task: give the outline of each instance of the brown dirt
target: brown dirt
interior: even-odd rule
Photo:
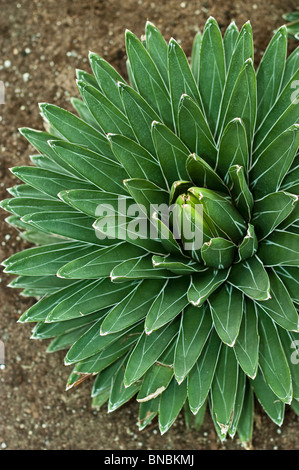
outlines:
[[[173,36],[180,41],[187,54],[191,52],[192,39],[198,28],[202,28],[207,18],[212,15],[217,19],[223,31],[233,18],[239,27],[249,19],[254,31],[256,64],[259,60],[273,30],[282,24],[281,14],[296,9],[297,1],[265,0],[253,2],[220,0],[192,1],[185,2],[170,0],[150,1],[146,0],[119,2],[115,0],[0,0],[0,23],[1,39],[0,79],[5,83],[6,103],[0,107],[1,122],[0,200],[8,196],[5,189],[17,183],[7,168],[27,163],[32,150],[16,130],[23,126],[42,128],[37,102],[51,102],[71,110],[69,102],[71,96],[77,96],[75,81],[75,68],[90,70],[86,57],[91,50],[105,57],[121,72],[125,73],[124,31],[127,27],[140,37],[147,18],[159,27],[167,39]],[[223,443],[218,442],[210,418],[206,418],[201,432],[186,432],[182,416],[166,435],[160,437],[156,422],[147,430],[139,432],[136,425],[138,409],[134,401],[108,416],[105,410],[97,411],[91,410],[90,391],[92,382],[88,381],[72,391],[64,392],[65,384],[70,371],[63,364],[64,353],[45,354],[47,343],[30,340],[31,326],[15,323],[21,314],[33,301],[6,287],[10,278],[2,273],[0,280],[0,339],[6,344],[6,371],[0,371],[0,449],[121,449],[178,450],[211,449],[241,449],[240,442],[229,439]],[[291,410],[287,410],[284,424],[279,430],[257,405],[253,444],[253,449],[299,449],[299,435],[298,418]],[[3,222],[6,214],[1,210],[0,261],[25,246],[16,232]],[[294,43],[290,43],[290,50],[294,48]]]

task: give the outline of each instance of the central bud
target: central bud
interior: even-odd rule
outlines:
[[[172,226],[173,232],[176,238],[181,240],[184,253],[202,264],[219,269],[224,269],[231,265],[237,253],[238,247],[246,234],[247,226],[245,221],[226,194],[200,187],[189,187],[186,191],[178,196],[175,201],[174,208],[172,212]]]

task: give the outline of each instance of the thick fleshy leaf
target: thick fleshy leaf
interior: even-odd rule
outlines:
[[[104,336],[100,335],[100,327],[103,320],[104,316],[100,317],[97,322],[82,335],[72,346],[69,350],[65,358],[65,364],[67,365],[79,362],[99,352],[127,333],[130,330],[125,330],[121,332],[114,333]]]
[[[223,126],[225,114],[226,114],[232,94],[235,88],[236,82],[241,71],[245,61],[250,58],[253,59],[253,46],[252,29],[249,21],[242,26],[239,34],[237,39],[235,45],[231,58],[227,74],[222,100],[220,113],[218,121],[217,132],[218,137],[221,133],[221,126]],[[235,114],[232,118],[238,117],[242,117]]]
[[[249,157],[248,146],[245,128],[242,121],[238,116],[228,123],[222,133],[218,149],[216,165],[217,173],[223,178],[225,182],[228,182],[228,173],[231,166],[238,165],[243,167],[246,174],[247,174],[249,162]]]
[[[251,189],[256,199],[260,199],[270,193],[278,191],[283,179],[292,163],[299,145],[299,124],[295,124],[280,134],[259,156],[252,167],[250,173]]]
[[[2,263],[5,268],[5,272],[12,274],[32,276],[36,277],[45,276],[56,275],[57,271],[67,262],[71,260],[76,256],[82,256],[90,249],[87,247],[77,242],[65,241],[65,242],[46,245],[39,247],[35,247],[24,250],[13,255]]]
[[[227,28],[224,35],[223,41],[225,56],[226,69],[228,70],[233,52],[239,35],[239,31],[234,21],[232,21]]]
[[[190,152],[183,142],[166,126],[156,121],[152,122],[152,136],[157,156],[163,172],[170,188],[174,181],[188,179],[188,174],[186,170],[186,161]]]
[[[259,346],[258,323],[257,314],[255,308],[254,303],[248,299],[246,301],[246,311],[244,306],[244,312],[238,336],[234,346],[234,350],[238,363],[247,375],[252,378],[256,377],[259,359]]]
[[[299,400],[299,377],[298,362],[299,364],[298,357],[298,334],[291,332],[287,331],[282,328],[278,328],[279,337],[280,337],[288,363],[291,372],[292,380],[293,395],[293,399]]]
[[[206,22],[203,33],[200,58],[199,81],[199,88],[208,122],[212,133],[214,133],[216,127],[225,81],[225,65],[224,50],[221,33],[218,25],[215,19],[211,17]]]
[[[159,411],[159,428],[162,435],[169,429],[177,417],[183,406],[187,396],[187,381],[184,381],[180,386],[174,378],[173,378],[166,390],[163,393],[160,400]]]
[[[38,213],[26,216],[24,216],[24,222],[29,224],[38,229],[45,232],[75,240],[97,245],[107,246],[115,243],[115,240],[99,240],[96,236],[95,232],[92,226],[94,219],[76,211],[70,211],[68,212],[50,212]]]
[[[188,158],[186,164],[186,168],[189,175],[194,184],[199,187],[205,187],[213,190],[218,191],[225,193],[229,191],[226,186],[218,175],[205,160],[195,154],[191,154]]]
[[[157,230],[159,238],[161,241],[161,243],[168,253],[172,254],[176,256],[180,256],[183,255],[181,248],[170,229],[164,222],[157,212],[154,212],[151,219],[153,223]]]
[[[210,306],[211,313],[214,325],[217,332],[222,341],[231,347],[235,344],[236,339],[239,333],[241,323],[243,315],[244,302],[242,293],[233,287],[226,283],[222,286],[207,299]]]
[[[268,275],[260,259],[256,256],[252,256],[252,257],[233,265],[229,275],[228,282],[246,294],[250,298],[258,300],[266,300],[270,298],[270,283]]]
[[[221,270],[208,269],[204,272],[195,274],[192,274],[189,288],[187,294],[189,302],[195,306],[201,306],[214,291],[227,279],[229,273],[229,269]]]
[[[228,429],[233,411],[236,397],[238,380],[238,371],[239,367],[232,349],[225,345],[223,345],[220,353],[211,388],[211,393],[212,409],[215,414],[216,420],[221,429],[221,434],[225,435]]]
[[[178,115],[181,96],[185,94],[191,97],[198,106],[202,108],[201,96],[197,87],[186,56],[181,47],[175,39],[171,37],[168,50],[168,63],[169,73],[170,93],[172,106],[172,110],[175,129],[179,127]]]
[[[128,295],[121,300],[117,305],[110,310],[101,327],[101,334],[104,335],[120,331],[142,320],[147,314],[154,300],[163,287],[165,281],[161,280],[148,280],[144,279],[139,283],[130,291]]]
[[[154,111],[147,101],[135,90],[126,84],[119,83],[119,92],[124,105],[126,115],[133,131],[137,141],[139,144],[153,155],[155,155],[155,150],[152,139],[151,132],[151,125],[154,120],[159,121],[160,119],[159,115]]]
[[[293,301],[294,301],[299,304],[299,288],[298,271],[298,267],[286,267],[282,266],[284,267],[276,267],[275,270],[276,274],[278,275],[284,284],[288,291]]]
[[[257,301],[257,305],[266,313],[278,324],[284,328],[288,330],[299,331],[298,314],[289,294],[285,286],[273,269],[272,270],[268,269],[268,274],[270,282],[270,294],[271,298],[263,302]]]
[[[211,334],[203,349],[196,363],[188,375],[188,399],[190,408],[193,414],[196,414],[205,402],[209,392],[214,375],[215,370],[222,345],[222,344],[215,330],[212,330]]]
[[[111,285],[110,279],[101,279],[94,281],[81,281],[76,290],[72,289],[67,298],[62,297],[60,301],[54,304],[47,313],[46,321],[49,322],[63,321],[79,317],[93,313],[97,310],[112,306],[119,302],[133,287],[132,283],[128,283],[123,285]],[[52,302],[58,298],[53,296]],[[45,305],[49,304],[45,298]]]
[[[285,26],[281,26],[277,31],[270,42],[260,62],[257,72],[257,98],[258,102],[257,113],[257,126],[259,126],[275,102],[278,96],[284,71],[287,49],[287,31]]]
[[[116,160],[110,148],[110,146],[106,136],[98,131],[93,127],[87,124],[79,118],[71,113],[52,104],[42,103],[40,107],[42,114],[49,123],[68,141],[83,147],[85,146],[92,151],[99,152],[104,155],[109,159]]]
[[[75,370],[77,373],[82,374],[90,373],[92,374],[99,373],[107,367],[112,364],[120,358],[129,351],[130,351],[136,342],[139,338],[143,330],[142,325],[138,325],[133,330],[129,330],[127,334],[122,336],[111,344],[98,353],[86,359],[81,361],[76,365]]]
[[[75,145],[67,142],[51,141],[51,146],[55,152],[63,158],[70,166],[75,168],[84,178],[103,190],[118,194],[127,195],[122,183],[124,179],[128,176],[125,170],[117,163],[108,159],[103,155],[93,152],[86,148]],[[66,183],[62,189],[80,189],[79,185],[68,186]],[[88,181],[86,184],[86,189],[96,189],[96,187],[92,188],[88,188]]]
[[[158,267],[167,269],[172,272],[176,274],[181,274],[181,275],[204,271],[207,270],[205,266],[198,263],[190,258],[177,257],[173,255],[162,256],[154,255],[152,259],[154,267]]]
[[[250,441],[251,443],[253,429],[254,413],[254,395],[251,386],[247,380],[246,386],[245,393],[242,410],[238,424],[237,429],[238,436],[241,442],[248,444]]]
[[[175,351],[174,364],[174,371],[175,377],[178,383],[182,383],[196,362],[201,353],[204,346],[211,332],[212,324],[210,313],[206,305],[199,308],[189,305],[184,311],[181,318],[181,323]]]
[[[293,125],[297,123],[298,125],[298,117],[297,98],[296,91],[294,94],[294,84],[299,78],[299,70],[296,71],[287,84],[265,119],[259,129],[257,129],[254,141],[254,151],[253,158],[255,162],[263,152],[282,134]]]
[[[254,227],[252,224],[248,224],[247,234],[246,235],[240,244],[238,248],[238,261],[242,261],[254,256],[257,251],[258,247],[258,240],[255,233]]]
[[[283,402],[289,404],[292,399],[292,384],[290,370],[287,361],[275,324],[268,315],[259,314],[259,331],[260,337],[259,360],[260,366],[267,383],[276,396]]]
[[[229,240],[220,237],[218,238],[213,238],[208,242],[204,243],[201,249],[201,254],[204,264],[210,267],[220,269],[224,269],[230,267],[234,259],[237,249],[235,244]]]
[[[151,367],[145,374],[142,383],[141,388],[138,394],[137,399],[138,403],[143,403],[151,400],[162,394],[166,389],[169,383],[173,376],[173,371],[172,367],[164,365],[156,361]]]
[[[259,369],[257,376],[251,382],[255,395],[265,411],[274,423],[276,423],[279,427],[282,423],[284,418],[284,412],[285,406],[283,402],[277,399],[277,394],[276,396],[268,385],[261,371]]]
[[[229,168],[229,187],[231,195],[236,207],[245,220],[248,221],[251,219],[251,213],[253,208],[254,202],[253,197],[249,189],[244,172],[244,168],[238,165],[234,165]]]
[[[255,228],[255,232],[260,240],[267,237],[294,209],[294,207],[298,200],[298,196],[282,191],[272,193],[268,194],[263,198],[255,202],[254,207],[252,222]]]
[[[130,138],[134,138],[134,134],[127,118],[105,95],[93,87],[81,81],[77,81],[77,86],[84,101],[91,113],[105,133],[109,132],[122,134]]]
[[[118,91],[118,82],[124,82],[123,78],[108,62],[98,55],[94,53],[90,52],[89,55],[89,59],[91,67],[99,88],[110,101],[118,108],[123,112],[123,106]]]
[[[59,212],[67,211],[70,209],[64,203],[53,199],[42,199],[20,198],[16,198],[6,199],[0,202],[0,207],[7,211],[12,213],[20,217],[28,214],[32,214],[38,212],[58,211]]]
[[[271,234],[264,240],[260,243],[259,248],[258,255],[260,259],[261,259],[265,266],[297,266],[299,259],[299,235],[286,231],[276,230]]]
[[[147,315],[145,322],[145,330],[146,334],[152,334],[153,331],[157,330],[168,323],[174,318],[188,305],[187,292],[190,282],[190,276],[184,276],[179,279],[169,280],[164,286],[152,305]]]
[[[219,193],[210,190],[205,188],[199,188],[194,187],[187,191],[194,195],[203,206],[204,211],[215,224],[218,227],[234,242],[238,243],[243,237],[246,228],[245,221],[237,210],[229,200]]]
[[[196,34],[195,34],[192,46],[191,59],[191,69],[195,79],[196,84],[198,85],[199,77],[199,75],[200,53],[202,40],[202,33],[198,30]]]
[[[190,153],[195,153],[205,160],[211,167],[215,166],[217,155],[216,145],[212,134],[209,128],[206,120],[202,112],[193,99],[186,94],[183,94],[180,100],[179,109],[178,126],[180,138],[189,149]]]
[[[154,363],[165,350],[173,338],[177,335],[179,327],[179,320],[177,319],[165,326],[165,328],[155,331],[152,334],[148,335],[144,332],[140,337],[129,358],[124,379],[125,386],[129,386],[141,378],[144,374]]]
[[[162,188],[166,188],[166,185],[164,177],[160,167],[156,159],[148,151],[132,140],[122,135],[108,134],[108,138],[111,143],[113,151],[119,161],[125,169],[130,178],[138,178],[150,180]]]
[[[52,197],[56,197],[59,192],[66,189],[85,189],[89,190],[96,189],[95,186],[87,181],[81,180],[51,171],[31,166],[32,167],[15,167],[11,169],[12,173],[18,178],[28,184]]]
[[[249,152],[251,150],[252,140],[254,133],[256,117],[256,77],[252,59],[248,58],[244,63],[236,81],[229,100],[227,106],[223,119],[223,129],[234,118],[239,117],[243,122],[246,134]],[[242,96],[243,100],[240,100],[240,96]]]
[[[233,438],[235,436],[238,424],[242,410],[246,387],[246,376],[239,368],[238,377],[238,383],[236,396],[233,413],[230,425],[229,426],[228,432],[229,436]]]
[[[171,127],[172,125],[172,112],[169,94],[164,82],[154,62],[149,54],[137,37],[129,31],[126,31],[126,49],[134,81],[140,94],[158,114],[165,124]]]
[[[146,216],[150,219],[152,214],[159,209],[159,205],[166,205],[164,207],[168,207],[169,196],[167,191],[162,189],[155,184],[147,180],[143,179],[133,178],[135,179],[126,179],[124,182],[125,187],[129,193],[138,205],[140,205]]]
[[[127,206],[135,202],[130,197],[122,195],[96,190],[67,190],[59,192],[59,198],[72,207],[94,218],[99,216],[99,209],[103,209],[105,207],[108,209],[113,210],[116,215],[125,215]]]
[[[111,246],[90,250],[91,252],[82,256],[77,256],[60,268],[57,274],[62,278],[73,279],[97,279],[109,276],[113,268],[118,264],[134,257],[141,256],[144,254],[144,250],[143,250],[125,242],[121,242]]]
[[[168,69],[167,65],[168,55],[168,49],[167,44],[164,38],[159,30],[149,21],[147,21],[145,29],[146,41],[146,48],[154,62],[164,81],[166,86],[168,86],[169,79],[168,76]]]
[[[281,90],[285,89],[284,88],[287,84],[298,68],[299,66],[299,47],[297,47],[289,56],[286,61],[284,73],[282,82],[281,86]]]
[[[142,257],[132,259],[121,263],[116,266],[112,271],[110,277],[113,282],[124,282],[129,280],[148,279],[168,279],[172,277],[179,277],[176,275],[171,273],[165,269],[161,268],[154,268],[152,264],[152,258],[150,254]]]

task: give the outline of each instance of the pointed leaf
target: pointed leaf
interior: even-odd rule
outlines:
[[[229,269],[223,270],[217,270],[209,269],[202,273],[194,274],[191,277],[191,281],[190,286],[187,293],[189,302],[196,306],[202,305],[205,301],[211,294],[215,290],[227,279],[229,273]]]
[[[270,298],[270,283],[268,275],[260,259],[256,256],[252,256],[252,257],[233,265],[229,275],[228,282],[246,294],[250,298],[258,300],[266,300]]]

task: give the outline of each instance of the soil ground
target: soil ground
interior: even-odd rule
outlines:
[[[222,30],[234,19],[239,27],[248,20],[252,21],[255,43],[255,60],[257,65],[274,29],[283,23],[282,14],[295,9],[298,2],[285,0],[238,1],[210,0],[203,1],[143,0],[122,2],[113,0],[0,0],[0,40],[1,44],[0,79],[5,85],[5,104],[0,105],[1,150],[0,163],[0,200],[9,196],[4,189],[18,183],[9,171],[10,167],[26,164],[32,150],[16,129],[24,126],[41,129],[42,125],[37,103],[50,102],[71,110],[70,97],[78,96],[75,83],[75,68],[90,70],[87,58],[89,49],[103,56],[121,73],[125,73],[124,33],[126,28],[141,36],[147,18],[161,29],[167,40],[172,36],[180,41],[186,53],[190,55],[193,36],[211,14],[216,18]],[[2,273],[0,280],[0,339],[5,343],[6,369],[0,373],[0,449],[58,449],[107,449],[192,450],[197,449],[216,450],[241,449],[240,442],[229,439],[221,444],[217,439],[208,415],[200,432],[186,431],[182,416],[166,435],[160,436],[156,422],[140,433],[136,425],[138,408],[134,401],[107,416],[105,407],[99,411],[92,410],[90,397],[91,381],[86,381],[73,391],[65,392],[65,386],[70,370],[63,365],[64,353],[46,354],[47,343],[30,340],[32,325],[16,324],[20,314],[32,304],[32,300],[19,296],[19,292],[7,287],[10,277]],[[288,408],[283,426],[277,429],[257,404],[252,448],[258,450],[284,449],[299,449],[299,434],[298,417]],[[1,210],[0,233],[0,261],[26,246],[19,235],[4,222],[6,214]],[[290,42],[290,52],[296,43]]]

